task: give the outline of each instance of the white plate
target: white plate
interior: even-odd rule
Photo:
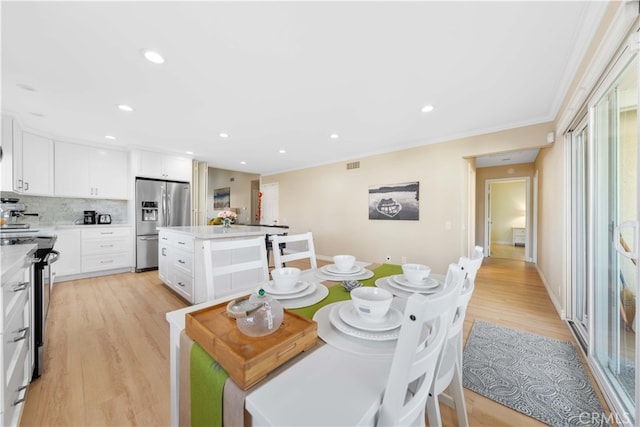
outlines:
[[[323,266],[327,273],[331,274],[340,275],[352,275],[360,273],[363,269],[363,268],[357,265],[355,265],[348,271],[343,271],[339,270],[335,264],[330,264],[330,265]]]
[[[395,340],[398,338],[400,329],[399,327],[388,331],[367,331],[357,328],[352,327],[342,320],[338,314],[338,311],[341,305],[347,304],[351,304],[351,301],[344,301],[333,305],[329,314],[329,318],[330,322],[336,329],[345,334],[354,337],[366,340],[379,341]]]
[[[418,284],[414,283],[408,281],[404,275],[401,274],[392,276],[392,280],[396,282],[396,283],[405,287],[417,290],[424,290],[434,288],[438,286],[439,284],[435,279],[428,277],[424,280],[422,284]]]
[[[316,286],[316,290],[312,294],[306,295],[300,296],[302,297],[295,296],[295,298],[286,299],[278,298],[284,308],[288,309],[292,309],[301,308],[313,305],[323,300],[328,296],[329,292],[328,288],[322,284],[314,283],[313,282],[312,286]]]
[[[280,289],[274,287],[273,281],[270,281],[264,285],[263,288],[266,292],[272,295],[286,295],[299,293],[305,290],[309,285],[309,283],[305,281],[298,281],[292,288],[288,290],[284,290]]]
[[[317,284],[313,282],[305,282],[307,285],[302,291],[291,294],[275,294],[268,292],[266,288],[263,288],[267,294],[271,295],[274,298],[278,300],[285,300],[301,298],[314,293],[317,289]]]
[[[364,269],[357,274],[347,275],[337,275],[332,273],[328,273],[325,269],[321,268],[315,271],[316,278],[322,281],[342,281],[347,279],[358,280],[363,280],[368,279],[374,276],[374,273],[370,270]]]
[[[343,304],[339,309],[338,313],[341,319],[342,320],[349,325],[367,331],[386,331],[397,328],[401,325],[403,319],[403,315],[401,311],[395,308],[391,307],[384,317],[378,321],[367,321],[358,314],[353,303],[349,304]]]
[[[443,288],[438,283],[438,286],[425,289],[417,289],[414,287],[410,288],[399,284],[390,278],[388,277],[382,279],[387,279],[386,282],[389,287],[399,290],[407,294],[418,293],[426,295],[432,294],[437,292]]]

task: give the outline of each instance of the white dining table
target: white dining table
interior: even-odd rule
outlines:
[[[257,425],[356,425],[373,421],[386,382],[396,341],[370,341],[348,336],[336,330],[329,320],[329,312],[337,302],[326,306],[316,312],[314,319],[318,324],[319,344],[313,350],[302,353],[246,392],[237,389],[233,399],[244,399],[245,420],[234,419],[234,422]],[[234,299],[242,295],[234,295],[226,298],[193,306],[167,313],[167,319],[170,323],[171,369],[171,423],[175,426],[180,425],[179,409],[180,401],[180,342],[185,323],[185,314],[197,310]],[[323,411],[318,419],[309,419],[304,409],[306,404],[325,405],[331,410]],[[394,298],[394,306],[404,308],[405,298]],[[362,414],[356,419],[349,418],[351,413]],[[351,411],[341,410],[346,401]],[[237,408],[242,402],[233,402]],[[437,278],[443,281],[444,275]]]

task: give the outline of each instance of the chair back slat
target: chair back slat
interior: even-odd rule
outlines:
[[[291,243],[305,242],[307,247],[303,250],[282,254],[277,250],[273,250],[274,260],[274,264],[276,268],[282,267],[288,262],[308,258],[312,269],[317,270],[317,263],[314,244],[313,241],[313,236],[311,232],[306,232],[306,233],[291,235],[275,235],[271,236],[271,241],[274,248],[278,248],[282,244],[287,244],[287,248],[291,251]]]

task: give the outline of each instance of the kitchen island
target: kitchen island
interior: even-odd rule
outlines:
[[[158,259],[159,277],[168,287],[190,303],[196,304],[210,300],[212,296],[208,295],[205,277],[203,241],[211,239],[220,239],[231,240],[257,237],[285,233],[286,229],[273,227],[242,225],[233,225],[227,229],[222,226],[195,226],[159,227],[159,255]],[[257,282],[246,275],[241,278],[231,277],[216,282],[213,298],[219,298],[239,292],[248,284],[252,287]],[[220,266],[242,258],[242,253],[233,251],[224,259],[219,260]]]

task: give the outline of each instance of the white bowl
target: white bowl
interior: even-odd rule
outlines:
[[[392,293],[382,288],[367,286],[354,288],[350,293],[354,306],[359,316],[366,320],[373,321],[377,321],[382,320],[389,310],[393,297]]]
[[[430,274],[431,268],[425,265],[421,264],[403,264],[402,267],[403,273],[405,277],[410,283],[415,284],[423,284],[426,279]]]
[[[356,260],[355,256],[349,255],[337,255],[333,257],[334,263],[337,269],[342,272],[347,272],[351,271],[354,265]]]
[[[271,273],[273,280],[273,285],[276,289],[285,291],[290,290],[295,286],[299,279],[301,272],[300,268],[291,267],[275,268]]]

